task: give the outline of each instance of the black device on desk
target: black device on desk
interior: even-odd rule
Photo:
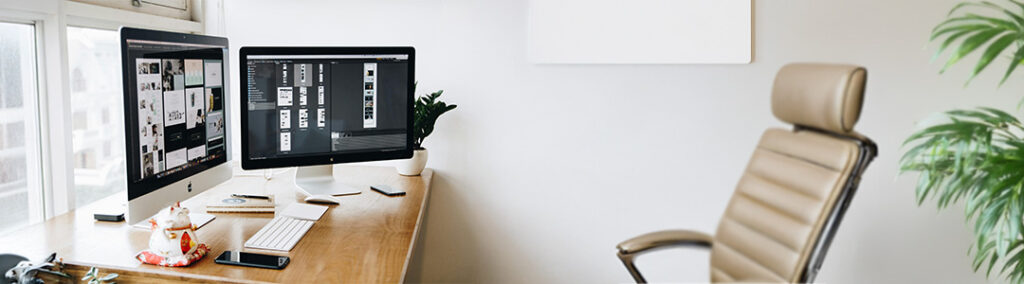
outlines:
[[[279,269],[285,268],[290,263],[290,258],[286,256],[281,256],[240,252],[226,251],[215,260],[215,263],[221,264],[245,266],[262,268]]]
[[[387,185],[372,185],[371,189],[385,195],[390,196],[399,196],[404,195],[407,193],[404,191],[395,189]]]
[[[116,222],[120,222],[124,221],[124,213],[122,212],[117,212],[115,213],[94,213],[94,217],[97,221]]]

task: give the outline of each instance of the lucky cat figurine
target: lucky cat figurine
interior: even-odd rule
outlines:
[[[181,207],[179,202],[164,210],[153,219],[149,220],[152,232],[149,242],[149,249],[142,251],[135,257],[144,263],[165,266],[187,266],[200,259],[209,251],[209,247],[205,244],[200,243],[195,233],[195,228],[189,217],[189,209]]]

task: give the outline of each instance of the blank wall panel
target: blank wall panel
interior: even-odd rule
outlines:
[[[530,60],[535,63],[592,63],[707,64],[745,64],[751,62],[751,0],[530,0],[528,20],[528,48]]]

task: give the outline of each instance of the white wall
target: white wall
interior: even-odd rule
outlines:
[[[526,62],[526,1],[316,1],[226,0],[224,25],[234,51],[245,45],[414,45],[418,53],[417,72],[421,93],[445,88],[444,98],[460,107],[440,119],[437,131],[426,142],[436,174],[422,239],[410,269],[410,282],[555,283],[625,282],[631,280],[614,255],[615,244],[631,236],[658,229],[689,228],[712,232],[763,128],[782,125],[769,112],[769,92],[775,71],[789,61],[849,62],[867,66],[869,73],[866,103],[858,129],[880,143],[881,156],[869,169],[818,280],[835,283],[909,282],[976,283],[986,279],[971,272],[966,252],[971,236],[958,207],[938,213],[932,204],[918,209],[913,198],[913,177],[895,178],[899,142],[911,132],[916,122],[934,112],[957,107],[992,106],[1013,110],[1024,89],[1020,77],[998,90],[994,86],[1006,62],[1000,62],[966,89],[962,87],[968,65],[941,76],[928,60],[933,47],[925,48],[929,31],[954,4],[954,0],[754,1],[755,56],[753,65],[533,65]],[[639,259],[653,281],[700,281],[707,278],[706,252],[668,251]],[[237,85],[241,74],[233,73],[233,83]]]

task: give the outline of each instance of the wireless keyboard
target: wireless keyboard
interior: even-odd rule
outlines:
[[[263,249],[282,251],[290,251],[312,226],[315,221],[304,220],[288,217],[280,216],[275,218],[244,243],[245,248]]]

